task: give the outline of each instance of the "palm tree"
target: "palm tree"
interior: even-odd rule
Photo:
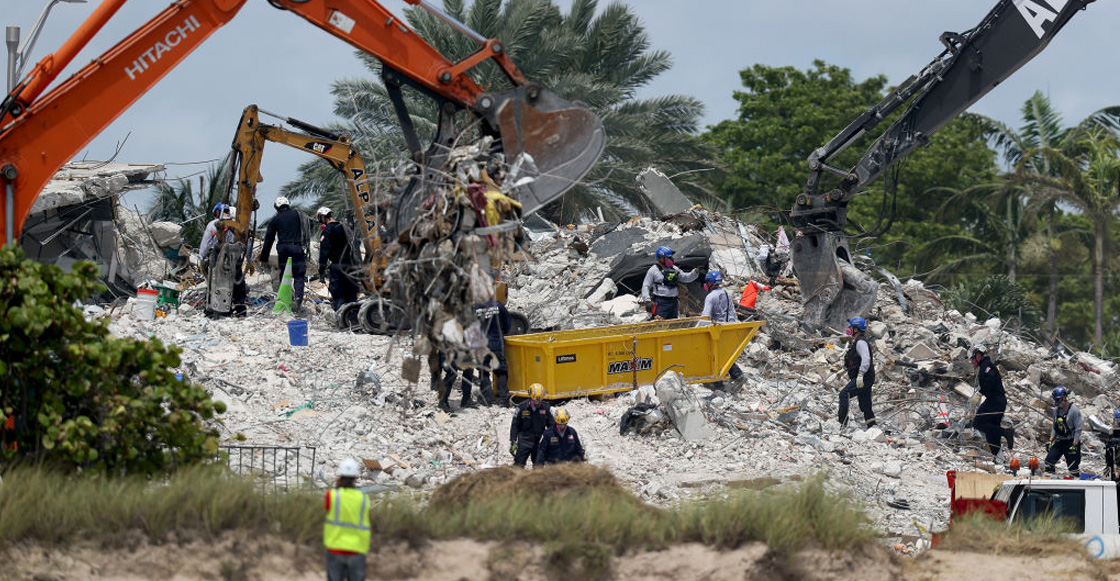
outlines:
[[[180,178],[174,181],[162,181],[157,184],[155,195],[147,210],[148,218],[153,221],[167,221],[181,224],[183,228],[181,235],[183,242],[192,247],[198,247],[205,227],[212,217],[212,208],[223,199],[227,187],[230,168],[229,157],[221,163],[210,165],[204,176],[200,175],[197,192],[193,187],[190,177]]]
[[[932,282],[948,274],[955,273],[968,266],[985,266],[993,262],[1003,262],[1009,282],[1015,285],[1021,259],[1020,250],[1031,231],[1032,214],[1029,210],[1024,189],[1006,177],[998,177],[996,181],[958,190],[947,190],[950,194],[936,214],[947,224],[959,224],[962,230],[941,236],[923,244],[920,254],[924,262],[936,264],[926,277]],[[935,187],[932,191],[943,190]]]
[[[1052,158],[1042,152],[1061,150],[1069,138],[1071,130],[1063,127],[1061,118],[1046,96],[1037,90],[1024,104],[1021,110],[1024,125],[1017,131],[1000,122],[979,116],[988,126],[988,131],[993,146],[1003,153],[1004,159],[1010,168],[1014,168],[1014,179],[1024,188],[1034,214],[1041,218],[1049,241],[1047,245],[1048,281],[1046,320],[1047,330],[1051,335],[1057,332],[1059,274],[1058,250],[1061,234],[1056,230],[1055,221],[1059,210],[1057,203],[1062,198],[1051,191],[1032,191],[1041,186],[1038,178],[1056,177],[1052,164]],[[1120,108],[1110,107],[1093,113],[1077,127],[1084,128],[1098,126],[1115,129],[1120,118]]]
[[[605,152],[589,175],[562,199],[546,207],[543,212],[551,218],[568,221],[587,215],[596,206],[615,218],[651,211],[650,205],[633,180],[639,171],[653,165],[668,174],[682,174],[677,186],[699,201],[722,206],[705,184],[709,183],[702,171],[716,166],[714,150],[696,136],[703,107],[696,98],[674,95],[638,100],[636,92],[671,66],[669,53],[650,49],[650,41],[638,17],[625,5],[614,1],[597,15],[597,0],[575,0],[565,14],[550,0],[475,0],[468,8],[462,0],[444,0],[444,10],[484,36],[500,39],[524,75],[568,100],[585,102],[603,121],[608,138]],[[394,110],[379,76],[381,63],[366,55],[359,55],[370,69],[373,78],[343,79],[334,83],[335,113],[346,121],[332,129],[348,134],[367,160],[397,160],[406,148]],[[408,9],[407,18],[418,34],[453,61],[474,51],[478,45],[424,10]],[[339,176],[318,160],[301,165],[301,178],[281,190],[289,198],[313,196],[336,204],[345,195]],[[433,103],[408,91],[405,95],[414,126],[422,139],[434,136],[437,116]],[[471,74],[484,89],[502,89],[509,83],[496,67],[486,63]]]
[[[1102,347],[1103,336],[1104,270],[1114,245],[1112,232],[1120,202],[1117,197],[1120,180],[1120,141],[1114,131],[1104,124],[1090,119],[1069,132],[1059,148],[1038,148],[1027,153],[1045,158],[1053,169],[1054,176],[1036,176],[1035,181],[1040,187],[1040,193],[1051,198],[1056,202],[1068,204],[1081,213],[1091,223],[1092,237],[1091,261],[1094,284],[1094,346]]]

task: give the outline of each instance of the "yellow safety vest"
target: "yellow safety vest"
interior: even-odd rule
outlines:
[[[337,488],[330,491],[330,508],[327,512],[324,527],[324,544],[327,549],[367,554],[370,547],[371,526],[368,508],[368,496],[359,490],[352,488]]]

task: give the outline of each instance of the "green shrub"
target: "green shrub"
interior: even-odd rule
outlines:
[[[1026,289],[1022,286],[1011,281],[1008,276],[1001,274],[988,276],[974,281],[963,281],[946,295],[946,305],[963,313],[971,312],[981,318],[999,317],[1003,322],[1017,321],[1021,326],[1036,327],[1041,319],[1041,314],[1037,306],[1032,302]]]
[[[154,339],[149,342],[111,336],[106,319],[88,321],[74,304],[100,291],[95,264],[78,261],[69,275],[56,266],[25,260],[20,248],[9,245],[0,250],[0,462],[20,460],[71,468],[152,472],[216,456],[219,434],[204,423],[224,411],[224,404],[212,401],[203,388],[176,379],[173,369],[180,365],[179,349]]]

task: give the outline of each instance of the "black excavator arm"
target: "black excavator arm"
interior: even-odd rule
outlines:
[[[940,38],[945,48],[938,57],[847,126],[827,144],[813,152],[808,159],[811,172],[804,192],[798,195],[790,217],[800,234],[791,246],[793,264],[800,281],[807,324],[843,327],[848,317],[867,313],[874,303],[879,284],[852,266],[845,226],[847,202],[918,146],[927,144],[931,136],[1043,50],[1073,16],[1095,0],[1000,0],[976,27],[962,33],[944,32]],[[838,155],[906,103],[910,107],[872,145],[853,168],[844,170],[829,165]],[[822,193],[819,189],[824,173],[840,177],[839,187]]]

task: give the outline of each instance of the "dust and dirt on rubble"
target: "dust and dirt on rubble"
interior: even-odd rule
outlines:
[[[490,284],[481,265],[503,264],[493,277],[509,284],[509,307],[526,315],[533,330],[581,328],[647,320],[636,296],[655,247],[673,246],[684,268],[700,266],[723,271],[732,292],[766,276],[756,258],[759,246],[774,243],[772,232],[695,207],[660,220],[637,218],[626,222],[528,229],[524,240],[505,230],[498,244],[461,228],[436,244],[418,245],[400,253],[399,272],[421,286],[441,285],[438,301],[415,292],[412,306],[430,314],[428,328],[392,336],[336,332],[324,285],[308,285],[309,346],[289,346],[284,316],[274,318],[266,305],[274,293],[268,276],[247,277],[258,305],[245,320],[205,318],[195,306],[205,297],[202,285],[183,288],[180,306],[154,321],[140,321],[115,308],[111,327],[119,336],[156,337],[184,348],[182,371],[228,405],[220,430],[234,444],[315,448],[314,467],[298,476],[325,485],[338,461],[349,456],[378,461],[379,468],[366,472],[364,486],[429,491],[458,475],[508,463],[508,411],[497,408],[459,409],[449,415],[437,410],[427,384],[401,378],[403,363],[437,344],[474,355],[473,314],[467,309]],[[867,501],[869,514],[888,545],[910,555],[928,547],[928,531],[946,527],[949,492],[943,474],[950,469],[999,471],[971,424],[974,371],[963,356],[970,345],[985,344],[1003,370],[1009,401],[1006,420],[1017,428],[1017,455],[1039,455],[1048,425],[1046,388],[1067,384],[1087,416],[1106,416],[1116,406],[1107,389],[1117,379],[1114,365],[1085,353],[1058,352],[1001,323],[945,309],[936,293],[915,280],[881,288],[869,325],[879,377],[873,391],[879,425],[870,429],[841,428],[834,418],[845,337],[806,331],[799,323],[800,299],[796,278],[785,277],[758,299],[758,316],[768,322],[738,360],[746,380],[725,390],[680,385],[674,374],[666,374],[661,385],[613,399],[567,403],[593,464],[609,467],[629,489],[654,506],[720,493],[730,484],[774,478],[785,482],[822,468]],[[479,207],[452,192],[420,208],[444,207],[480,219]],[[409,236],[448,231],[447,212],[429,211],[418,216],[429,224]],[[699,313],[704,290],[688,285],[682,288],[682,313]],[[1101,462],[1102,443],[1087,431],[1084,450],[1089,469]],[[479,166],[468,153],[461,168],[467,175]],[[638,403],[657,413],[634,418]],[[638,422],[627,431],[622,418]]]

